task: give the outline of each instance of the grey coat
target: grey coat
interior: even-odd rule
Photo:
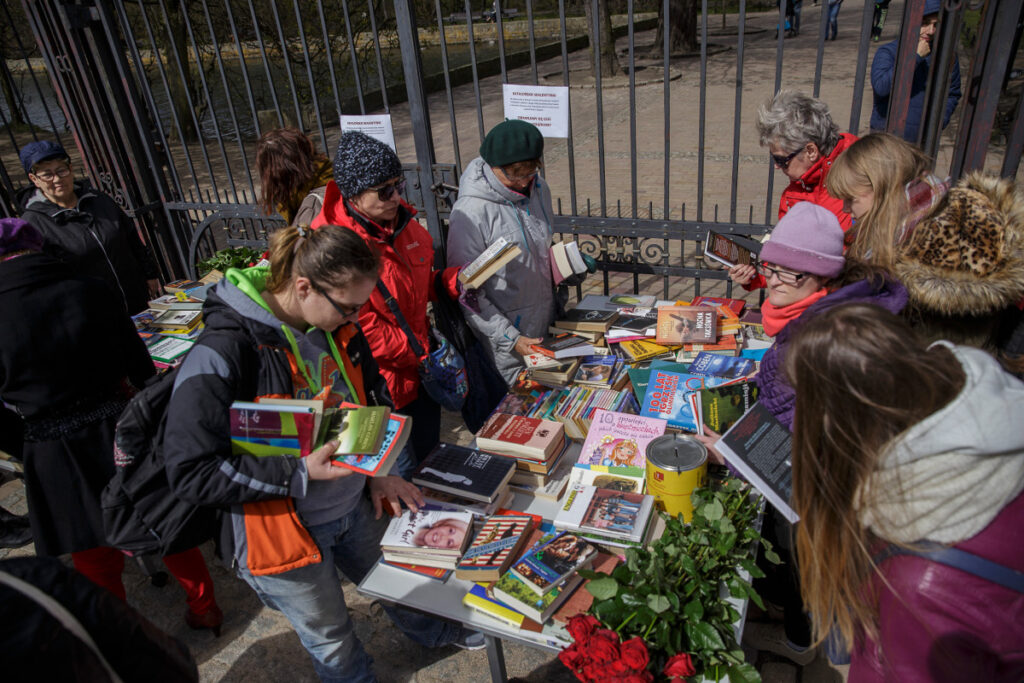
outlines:
[[[460,180],[459,196],[452,210],[447,245],[447,266],[461,266],[469,263],[500,236],[521,247],[522,254],[485,282],[482,288],[476,291],[476,311],[463,301],[463,311],[469,325],[491,356],[496,368],[510,386],[523,366],[521,357],[513,350],[518,336],[543,337],[556,316],[555,295],[549,261],[553,215],[550,191],[546,183],[538,176],[528,197],[505,187],[481,158],[475,158],[467,167]]]

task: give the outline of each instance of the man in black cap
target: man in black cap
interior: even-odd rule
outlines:
[[[125,309],[131,316],[147,308],[149,299],[161,295],[156,264],[131,221],[111,198],[92,189],[86,181],[75,182],[69,157],[63,147],[50,140],[31,142],[20,149],[19,156],[25,170],[34,186],[19,195],[24,220],[34,226],[43,236],[45,252],[70,265],[76,274],[98,278],[110,284],[120,296]]]
[[[447,248],[448,266],[460,266],[470,263],[501,236],[520,247],[522,253],[486,281],[476,293],[477,310],[463,308],[467,321],[507,384],[512,384],[523,365],[522,357],[530,353],[530,345],[539,342],[556,317],[556,301],[550,264],[553,212],[549,187],[539,174],[544,144],[542,133],[530,123],[519,120],[508,120],[495,126],[487,135],[480,149],[480,156],[469,163],[460,180],[459,195],[451,214]]]

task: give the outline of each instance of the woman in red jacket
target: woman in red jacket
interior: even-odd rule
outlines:
[[[801,519],[796,536],[802,594],[820,641],[833,627],[851,647],[850,681],[1024,681],[1024,456],[1024,385],[983,351],[942,341],[928,345],[900,318],[875,306],[857,303],[836,307],[806,322],[791,342],[785,365],[797,393],[793,445],[793,503]]]
[[[373,355],[386,382],[396,411],[414,418],[410,443],[414,463],[404,459],[399,462],[400,473],[407,477],[440,441],[440,406],[421,388],[418,368],[430,346],[430,325],[427,315],[427,303],[433,296],[434,249],[431,234],[414,218],[416,211],[401,198],[405,183],[401,164],[395,152],[385,144],[361,132],[350,132],[342,134],[334,161],[334,181],[328,184],[321,213],[312,223],[313,229],[325,225],[339,225],[357,233],[381,254],[380,282],[359,315],[359,323],[371,347]],[[454,283],[455,267],[447,281],[453,296],[458,296]],[[414,351],[414,338],[422,353]]]

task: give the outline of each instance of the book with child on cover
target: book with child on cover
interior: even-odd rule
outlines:
[[[532,550],[512,565],[510,571],[528,587],[540,596],[546,594],[579,569],[588,566],[596,552],[593,546],[585,540],[575,535],[560,531],[557,535],[541,547]]]
[[[387,559],[388,551],[395,551],[408,554],[417,554],[459,557],[469,540],[473,517],[471,513],[421,507],[418,511],[404,510],[401,515],[391,519],[385,532],[381,539],[380,544]]]
[[[619,473],[629,476],[643,476],[646,468],[646,449],[649,442],[665,433],[667,422],[663,419],[647,417],[602,409],[596,409],[591,424],[577,461],[577,466],[612,473]]]

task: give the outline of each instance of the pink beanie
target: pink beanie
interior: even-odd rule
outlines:
[[[771,263],[796,271],[828,278],[836,277],[842,270],[845,263],[844,254],[844,234],[835,215],[827,209],[810,202],[800,202],[791,208],[773,229],[759,256],[760,262]]]

